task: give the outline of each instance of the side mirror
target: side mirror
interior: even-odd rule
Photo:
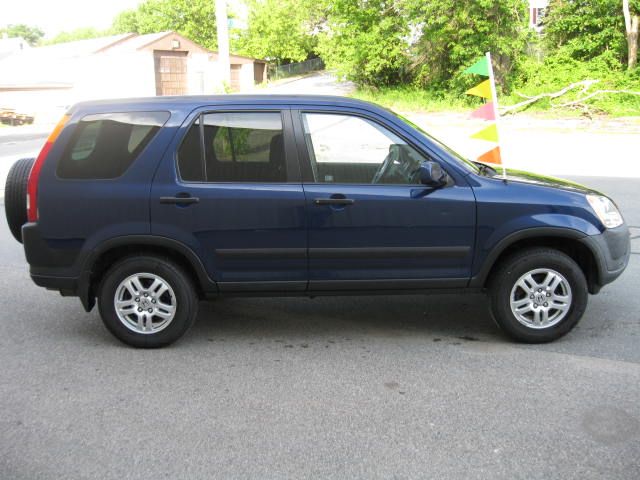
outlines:
[[[446,185],[448,181],[448,175],[437,162],[430,161],[426,161],[421,164],[419,170],[419,177],[421,183],[427,186],[437,188]]]

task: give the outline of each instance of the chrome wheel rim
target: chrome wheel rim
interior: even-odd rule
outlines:
[[[548,328],[560,323],[567,315],[571,307],[572,295],[570,284],[563,275],[553,269],[541,268],[527,272],[516,281],[511,291],[510,300],[511,310],[517,321],[529,328],[538,329]]]
[[[151,273],[136,273],[125,278],[117,287],[114,298],[115,311],[120,322],[131,331],[141,334],[154,334],[166,328],[173,321],[177,306],[175,294],[169,283],[159,276]]]

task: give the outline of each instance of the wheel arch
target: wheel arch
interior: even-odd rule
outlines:
[[[192,278],[198,290],[197,294],[201,298],[216,294],[218,290],[216,282],[209,277],[202,262],[192,249],[180,242],[165,237],[149,235],[130,236],[118,237],[107,240],[94,249],[85,261],[78,293],[85,310],[90,311],[95,304],[96,288],[109,267],[117,260],[124,257],[139,254],[151,254],[168,257],[182,267]]]
[[[587,281],[589,292],[593,294],[598,292],[600,288],[598,261],[598,253],[593,251],[591,247],[579,240],[587,236],[582,232],[576,230],[561,228],[533,228],[516,232],[506,237],[497,244],[487,256],[479,271],[470,281],[470,287],[486,288],[490,282],[493,275],[504,260],[516,251],[530,247],[544,247],[553,248],[566,254],[576,262],[583,272]]]

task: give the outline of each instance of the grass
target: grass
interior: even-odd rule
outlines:
[[[398,87],[366,88],[360,88],[354,91],[351,96],[360,99],[373,102],[394,110],[409,112],[462,112],[469,111],[480,105],[480,100],[473,98],[469,98],[462,92],[456,95],[450,93],[444,94],[437,92],[432,92],[412,86],[396,86]],[[636,96],[621,94],[608,94],[589,100],[588,104],[592,113],[606,115],[612,117],[640,116],[640,96]],[[583,116],[584,110],[576,108],[552,108],[550,99],[542,99],[521,111],[551,118],[562,118]],[[504,106],[518,103],[524,100],[520,96],[513,94],[508,96],[499,96],[500,104]],[[527,91],[523,89],[523,93],[533,95],[544,92],[551,92],[556,90]],[[570,97],[558,100],[569,101]]]
[[[360,88],[351,93],[352,97],[367,101],[373,102],[394,110],[409,112],[465,111],[471,108],[468,100],[463,97],[457,98],[451,95],[445,96],[411,86],[399,86],[397,87],[365,88]]]

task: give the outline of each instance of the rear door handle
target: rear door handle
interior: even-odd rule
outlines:
[[[188,205],[199,203],[199,198],[190,196],[178,196],[174,197],[160,197],[160,203],[163,204]]]
[[[347,198],[318,198],[313,201],[317,205],[351,205],[355,203],[355,200]]]

